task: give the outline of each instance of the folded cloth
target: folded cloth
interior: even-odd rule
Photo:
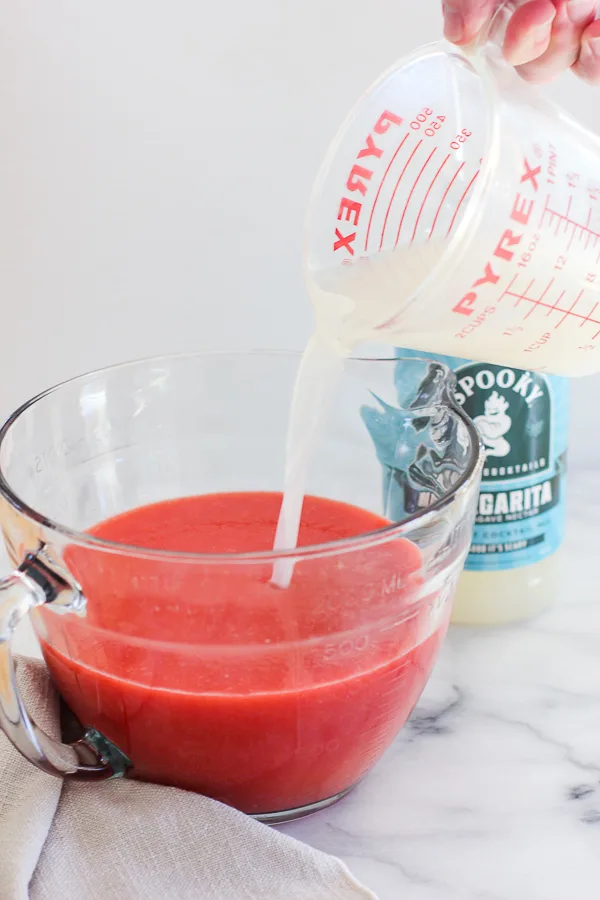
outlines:
[[[218,802],[185,791],[123,779],[97,784],[62,781],[42,772],[23,759],[0,732],[0,900],[155,900],[311,900],[376,900],[375,895],[358,883],[340,860],[313,849]],[[59,703],[42,662],[19,659],[18,675],[25,702],[40,725],[53,736],[58,736]]]

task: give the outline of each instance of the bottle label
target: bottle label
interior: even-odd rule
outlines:
[[[484,447],[485,461],[472,542],[465,569],[475,571],[490,571],[516,568],[539,561],[557,550],[564,535],[569,386],[567,379],[491,364],[470,362],[452,357],[436,357],[453,369],[457,380],[455,399],[476,425]],[[414,351],[397,351],[400,356],[424,356]]]

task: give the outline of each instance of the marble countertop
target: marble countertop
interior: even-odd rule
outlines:
[[[569,531],[563,554],[565,560],[562,599],[554,608],[527,624],[495,629],[452,628],[437,667],[408,725],[374,771],[352,794],[331,809],[283,828],[287,833],[343,859],[358,878],[385,900],[598,900],[600,896],[600,540],[600,473],[579,472],[571,478]]]
[[[377,893],[380,900],[598,900],[600,896],[600,589],[596,566],[600,558],[600,473],[579,472],[571,478],[569,531],[563,555],[566,562],[561,602],[529,624],[495,629],[452,628],[437,667],[412,718],[384,759],[355,791],[333,808],[282,828],[286,833],[342,858],[359,879]],[[35,653],[31,631],[18,634],[17,651]]]

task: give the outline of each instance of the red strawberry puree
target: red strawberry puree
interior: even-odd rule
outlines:
[[[133,762],[132,777],[198,791],[254,814],[293,809],[337,795],[357,782],[392,741],[413,708],[428,677],[446,629],[448,614],[431,613],[435,598],[414,603],[421,586],[419,549],[411,542],[398,538],[379,545],[298,562],[289,590],[270,585],[272,562],[202,562],[189,558],[148,558],[73,546],[67,552],[68,565],[82,585],[88,601],[86,617],[60,616],[43,608],[36,619],[45,659],[60,691],[84,725],[96,727],[121,748]],[[215,554],[271,549],[282,496],[258,492],[205,495],[176,499],[138,508],[96,525],[90,532],[97,537],[138,547]],[[385,527],[389,522],[365,510],[331,500],[306,497],[299,542],[302,547],[334,541]]]

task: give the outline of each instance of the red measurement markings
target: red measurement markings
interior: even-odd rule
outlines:
[[[583,236],[583,232],[574,227],[573,228],[572,233],[569,242],[567,246],[567,251],[571,251],[572,244],[576,236],[578,235],[580,242]],[[589,241],[589,234],[588,239]]]
[[[479,169],[473,177],[467,186],[460,199],[455,210],[454,214],[447,232],[447,236],[449,235],[453,227],[459,212],[461,206],[467,196],[479,173]]]
[[[450,158],[451,154],[448,154],[443,161],[434,176],[429,186],[421,204],[415,223],[411,239],[411,243],[414,241],[421,216],[430,193],[437,179],[445,165]]]
[[[569,215],[572,203],[572,196],[570,196],[568,201],[567,208],[565,215],[565,230],[564,228],[565,234],[568,228],[569,222]]]
[[[548,315],[557,309],[557,304],[564,295],[565,291],[563,290],[553,305],[543,302],[543,298],[549,289],[553,281],[553,279],[539,298],[535,298],[528,296],[528,292],[533,285],[535,280],[532,280],[523,293],[514,292],[510,290],[511,284],[503,294],[513,297],[516,301],[514,305],[517,306],[523,299],[533,304],[532,309],[538,307],[542,307],[549,310],[547,314]],[[530,315],[531,309],[524,317],[525,320]],[[565,310],[559,310],[561,313]]]
[[[448,185],[441,200],[434,218],[430,233],[428,239],[431,239],[435,229],[437,221],[447,196],[453,185],[455,181],[465,164],[465,162],[462,162],[455,173]]]
[[[554,278],[550,280],[550,281],[540,296],[532,305],[530,309],[523,319],[526,319],[537,309],[539,305],[544,305],[543,300],[546,294],[554,282]]]
[[[388,218],[399,186],[407,169],[414,156],[422,143],[422,139],[419,140],[409,157],[402,170],[394,188],[385,216],[383,224],[379,246],[379,250],[381,250],[383,245]]]
[[[408,132],[401,141],[393,155],[384,173],[376,193],[370,215],[365,240],[365,251],[367,251],[370,232],[373,218],[375,210],[383,185],[393,163],[409,136]]]
[[[600,233],[595,231],[589,227],[590,214],[585,225],[569,217],[568,213],[570,208],[570,201],[569,201],[567,213],[563,214],[557,212],[546,205],[542,214],[540,226],[543,224],[543,219],[547,214],[550,218],[550,224],[551,226],[556,218],[555,236],[557,236],[561,223],[565,223],[565,230],[570,225],[574,226],[575,231],[580,230],[580,240],[584,233],[588,235],[588,243],[586,243],[586,250],[591,239],[594,238],[594,246],[600,238]]]
[[[560,228],[561,222],[563,221],[562,217],[557,217],[556,226],[554,233],[555,238],[557,236]],[[549,210],[551,214],[551,224],[554,220],[554,218],[557,214],[553,213]]]
[[[523,293],[523,294],[514,293],[509,291],[505,292],[510,296],[516,298],[514,305],[514,308],[518,306],[522,300],[529,300],[531,303],[531,299],[528,295],[529,290],[530,290],[534,283],[535,279],[532,279]]]
[[[582,322],[580,323],[580,327],[583,327],[584,323],[585,325],[587,321],[593,321],[591,317],[595,311],[598,306],[600,301],[596,301],[593,306],[588,315],[587,316],[583,318]]]
[[[591,235],[589,232],[589,227],[591,216],[591,208],[588,212],[588,216],[586,221],[586,225],[582,227],[573,226],[573,230],[567,249],[570,250],[573,242],[577,234],[580,242],[587,230],[588,235],[585,248],[587,251],[591,237]]]
[[[516,292],[512,292],[508,289],[504,292],[506,295],[514,297],[517,301],[516,306],[520,301],[525,300],[532,304],[532,308],[527,313],[524,317],[524,319],[528,318],[533,309],[540,307],[547,309],[546,315],[550,316],[552,312],[558,312],[563,316],[558,323],[554,326],[555,329],[561,326],[565,320],[569,318],[581,320],[580,327],[588,322],[598,325],[600,325],[600,320],[592,318],[592,316],[600,302],[596,303],[589,313],[585,314],[578,313],[574,311],[575,307],[581,299],[584,293],[584,289],[579,293],[571,305],[568,309],[562,308],[559,304],[566,292],[564,289],[553,304],[545,303],[542,299],[551,285],[552,281],[539,298],[534,298],[527,295],[527,290],[521,294]],[[594,339],[600,334],[600,330],[594,335]],[[527,288],[530,289],[532,282]]]
[[[586,250],[588,249],[589,243],[593,233],[589,229],[589,224],[591,219],[592,211],[591,207],[588,213],[587,225],[586,226],[589,233],[588,235],[588,239],[586,243]],[[600,252],[596,259],[596,264],[600,263]],[[594,246],[597,244],[598,239],[597,236],[594,242]]]
[[[554,326],[555,330],[559,328],[568,316],[573,315],[573,311],[575,307],[581,298],[585,290],[581,290],[571,306],[565,313],[558,323]]]
[[[563,290],[558,296],[553,305],[539,304],[548,308],[548,312],[546,313],[546,317],[549,317],[554,310],[559,309],[558,305],[564,296],[567,290]]]
[[[586,232],[588,235],[585,247],[586,251],[587,251],[592,237],[595,233],[591,231],[589,227],[591,219],[592,213],[591,207],[588,212],[588,216],[586,222],[585,230],[582,234]],[[598,236],[595,236],[594,243],[594,247],[598,240]],[[600,261],[600,254],[599,256],[596,262]]]
[[[398,228],[394,248],[398,244],[401,231],[407,211],[415,189],[425,169],[432,158],[436,151],[436,148],[434,148],[421,168],[417,176],[409,193],[400,221]]]
[[[498,302],[499,302],[506,296],[510,294],[510,289],[516,280],[518,276],[516,273],[511,280],[507,287],[500,296],[499,295]]]
[[[540,222],[538,227],[541,228],[543,225],[544,220],[545,216],[548,211],[548,204],[550,199],[550,195],[547,195],[544,207],[541,215]]]

